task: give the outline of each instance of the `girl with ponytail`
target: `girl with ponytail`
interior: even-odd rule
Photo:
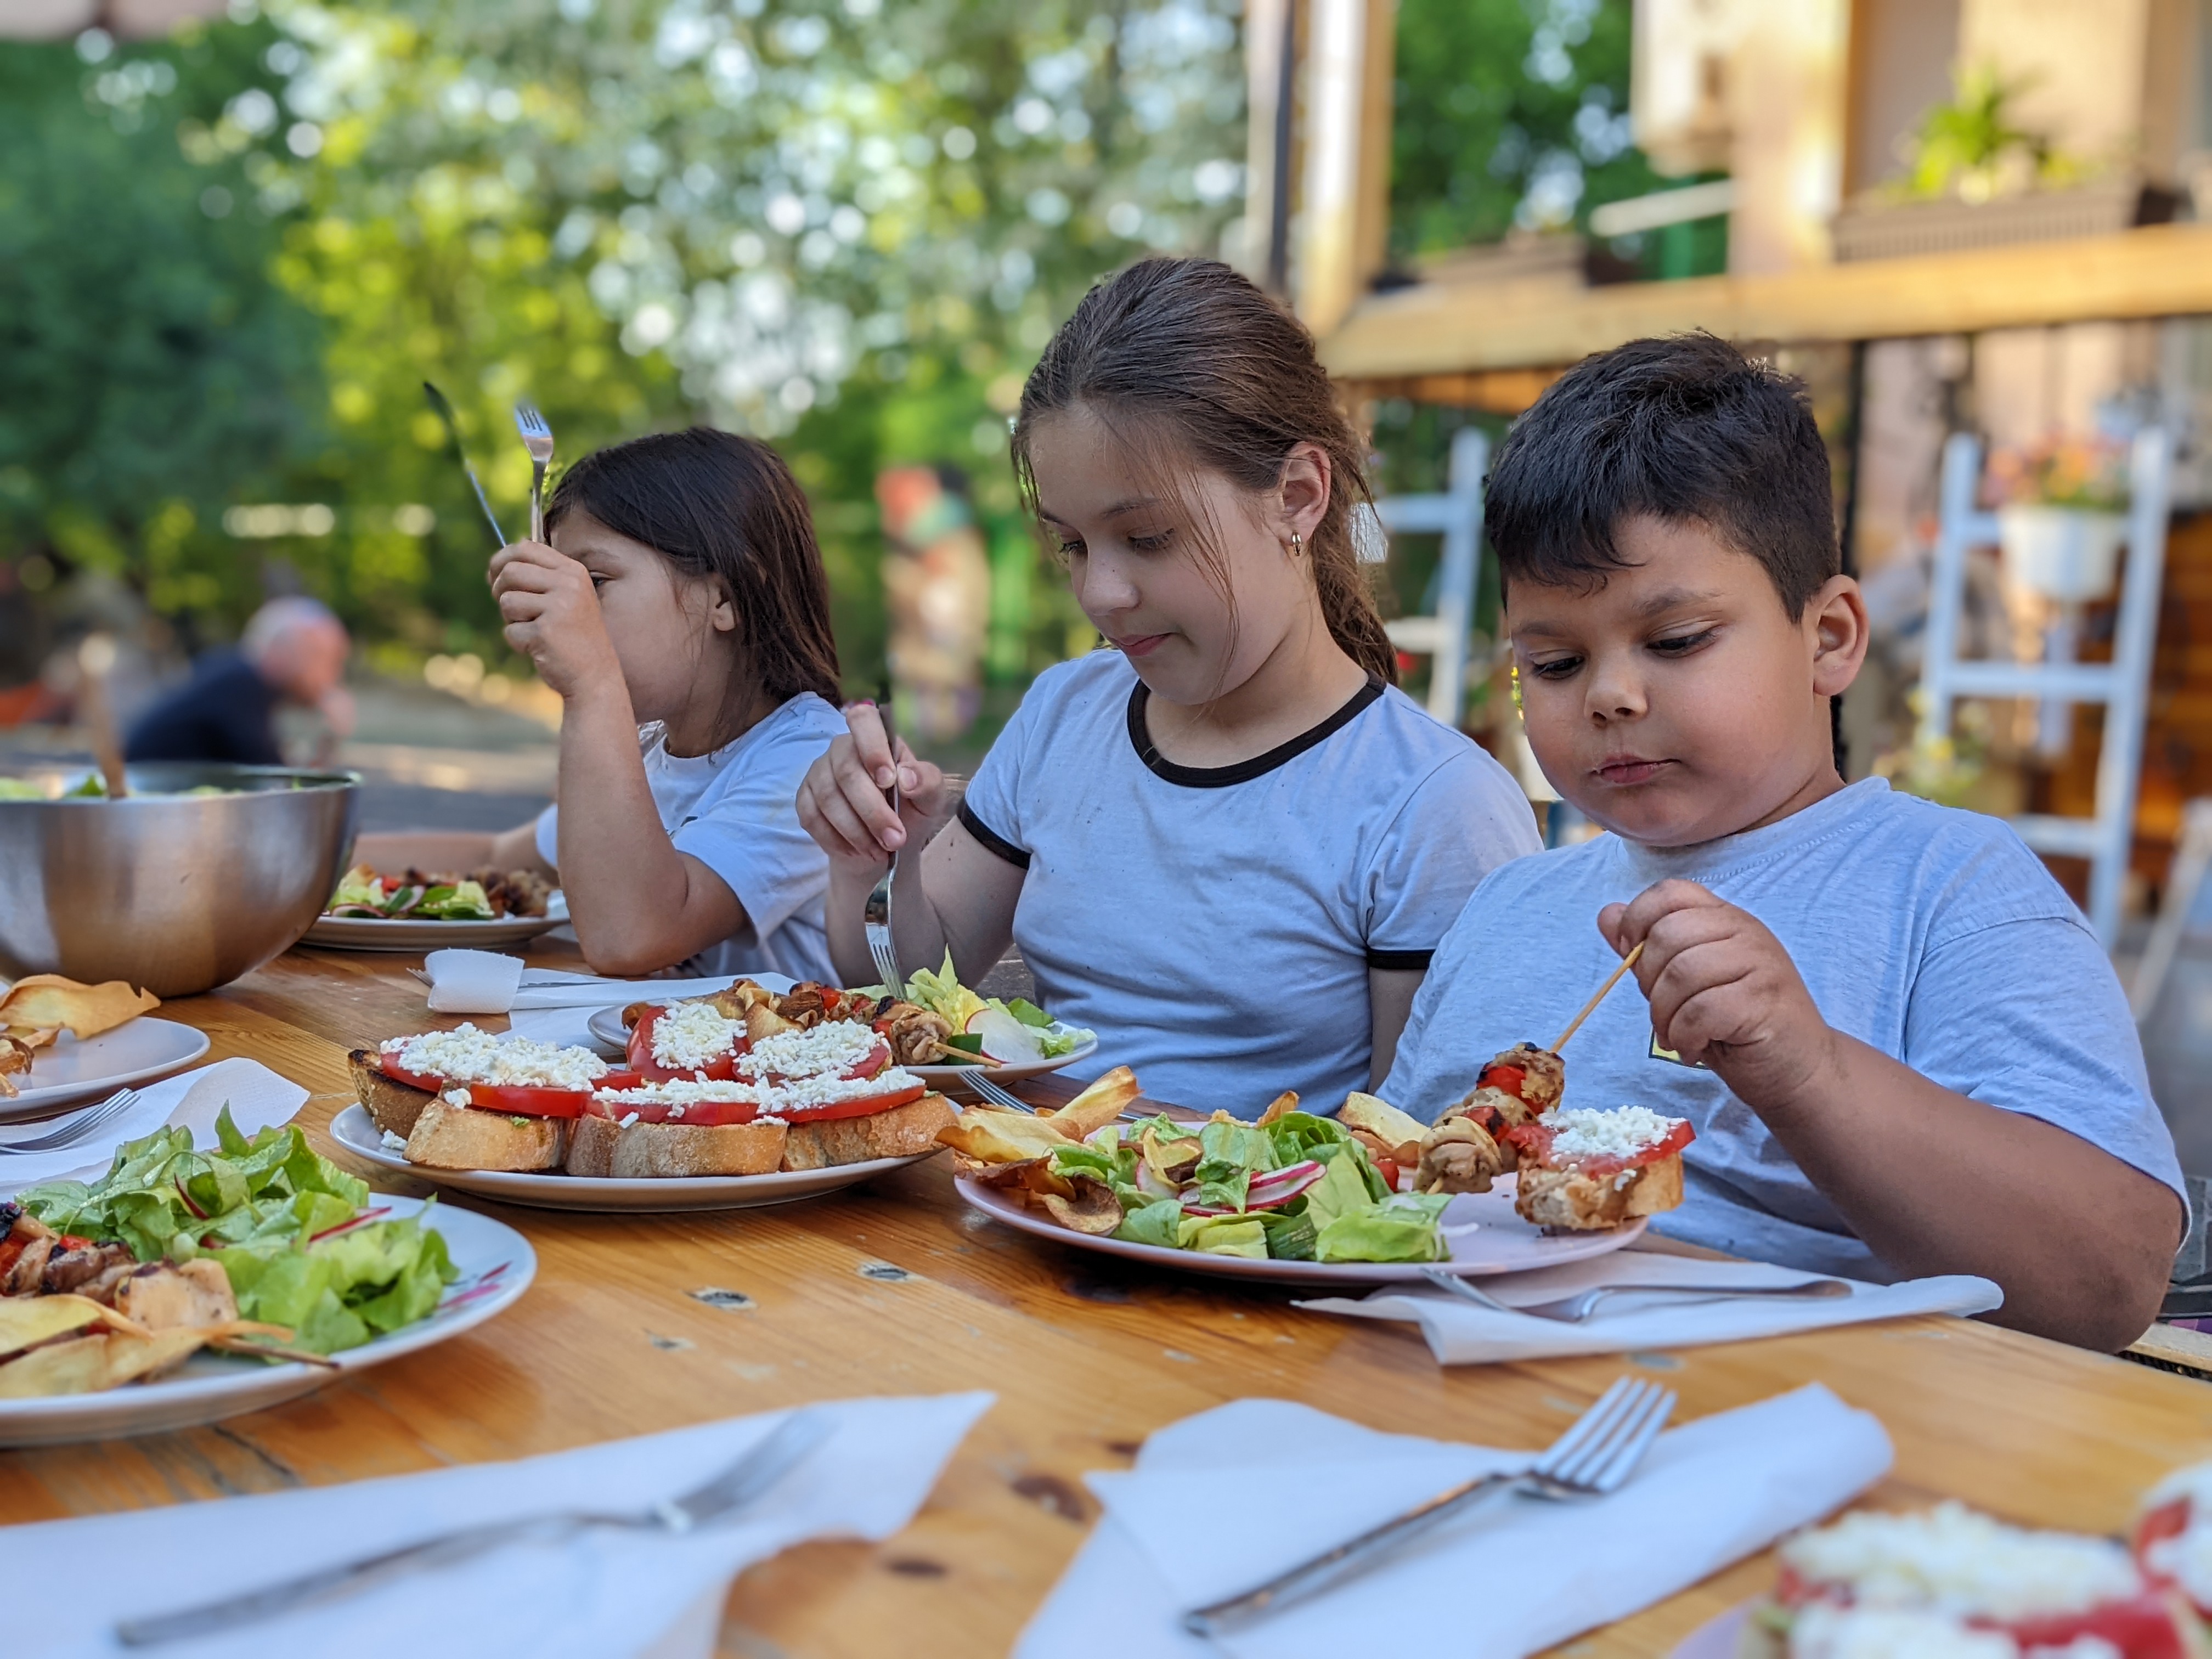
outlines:
[[[1357,558],[1352,511],[1368,495],[1360,447],[1302,325],[1245,279],[1214,261],[1154,258],[1093,288],[1029,376],[1013,433],[1014,464],[1030,507],[1065,559],[1075,595],[1110,647],[1041,675],[966,789],[886,738],[875,709],[860,704],[801,787],[799,817],[830,857],[830,945],[848,984],[872,981],[861,909],[888,854],[902,848],[892,902],[901,964],[934,968],[946,950],[970,984],[1017,943],[1054,1015],[1100,1034],[1093,1071],[1127,1063],[1154,1097],[1251,1116],[1284,1087],[1324,1112],[1383,1073],[1433,948],[1489,869],[1539,848],[1530,807],[1503,768],[1395,689],[1395,658]]]

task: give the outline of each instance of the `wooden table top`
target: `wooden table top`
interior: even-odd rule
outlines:
[[[1449,1369],[1436,1364],[1415,1328],[1299,1313],[1290,1294],[1141,1270],[1015,1234],[965,1210],[941,1158],[823,1200],[751,1211],[635,1217],[542,1212],[459,1198],[523,1231],[539,1253],[539,1278],[516,1307],[479,1329],[281,1407],[208,1428],[96,1445],[0,1452],[0,1517],[21,1522],[511,1458],[824,1398],[988,1389],[999,1395],[910,1528],[884,1545],[806,1545],[744,1575],[729,1598],[723,1652],[799,1656],[1003,1654],[1067,1565],[1097,1515],[1082,1474],[1124,1466],[1152,1430],[1240,1395],[1297,1398],[1380,1429],[1522,1447],[1547,1443],[1625,1368],[1652,1374],[1680,1392],[1680,1421],[1819,1380],[1881,1419],[1898,1446],[1897,1469],[1871,1500],[1901,1507],[1952,1494],[2021,1522],[2116,1531],[2146,1485],[2176,1465],[2212,1455],[2212,1393],[2201,1382],[1967,1322],[1931,1318],[1667,1353]],[[212,1059],[252,1056],[314,1091],[301,1118],[326,1154],[328,1121],[348,1100],[345,1051],[434,1024],[405,957],[298,950],[231,986],[162,1011],[210,1034]],[[1753,1560],[1566,1650],[1606,1659],[1659,1654],[1701,1622],[1767,1586],[1771,1569]],[[709,1287],[742,1291],[750,1305],[731,1311],[694,1298]]]

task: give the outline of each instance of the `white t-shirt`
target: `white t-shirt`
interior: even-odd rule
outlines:
[[[827,856],[800,826],[794,808],[799,788],[809,767],[847,727],[838,708],[811,691],[787,700],[731,744],[702,757],[673,757],[667,752],[662,726],[649,724],[639,732],[646,776],[662,824],[677,850],[697,859],[725,883],[745,909],[747,926],[681,965],[700,976],[767,970],[799,979],[836,982],[826,937],[824,907],[829,879]],[[537,823],[536,842],[541,856],[557,867],[557,807],[548,807]]]
[[[1531,808],[1507,772],[1468,738],[1434,720],[1402,694],[1373,681],[1321,725],[1266,754],[1224,769],[1178,767],[1151,751],[1142,683],[1120,654],[1101,651],[1049,670],[1036,682],[968,787],[960,817],[982,845],[1027,870],[1012,928],[1046,1008],[1100,1035],[1091,1073],[1127,1063],[1154,1098],[1251,1117],[1285,1088],[1328,1111],[1367,1082],[1371,1051],[1368,967],[1423,969],[1452,918],[1487,870],[1539,847]]]
[[[2151,1098],[2136,1030],[2114,971],[2070,899],[2006,823],[1900,793],[1869,778],[1771,825],[1691,848],[1659,850],[1609,835],[1507,866],[1481,884],[1439,949],[1381,1094],[1424,1120],[1463,1097],[1490,1054],[1520,1040],[1548,1044],[1619,961],[1595,926],[1599,909],[1670,877],[1693,880],[1758,917],[1790,954],[1825,1021],[1958,1093],[2064,1127],[2181,1193],[2181,1177],[2171,1136]],[[1565,1055],[1567,1105],[1605,1109],[1628,1103],[1691,1121],[1698,1136],[1686,1152],[1686,1204],[1653,1224],[1667,1234],[1738,1255],[1871,1280],[1893,1279],[1745,1104],[1712,1073],[1657,1055],[1646,1000],[1626,982],[1581,1027]]]

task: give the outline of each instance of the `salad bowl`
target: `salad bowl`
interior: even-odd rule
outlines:
[[[70,793],[85,769],[45,767],[18,776],[43,794],[0,794],[0,976],[54,973],[88,984],[121,979],[166,1000],[198,994],[236,979],[283,951],[305,935],[326,902],[352,841],[358,814],[359,776],[350,773],[167,762],[128,768],[131,796],[118,800]]]

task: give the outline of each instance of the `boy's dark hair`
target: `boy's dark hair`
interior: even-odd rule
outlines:
[[[1608,571],[1626,567],[1613,538],[1622,520],[1646,514],[1673,525],[1697,521],[1764,566],[1792,619],[1840,568],[1828,457],[1801,381],[1747,358],[1725,341],[1703,331],[1635,341],[1585,359],[1544,392],[1504,441],[1488,483],[1485,522],[1505,582],[1601,586]]]
[[[562,476],[545,511],[547,535],[568,512],[581,510],[618,534],[653,548],[688,576],[718,579],[728,590],[737,617],[736,642],[750,672],[776,704],[810,690],[835,703],[841,700],[840,668],[830,618],[827,579],[804,492],[775,451],[758,441],[704,427],[644,436],[588,454]]]

